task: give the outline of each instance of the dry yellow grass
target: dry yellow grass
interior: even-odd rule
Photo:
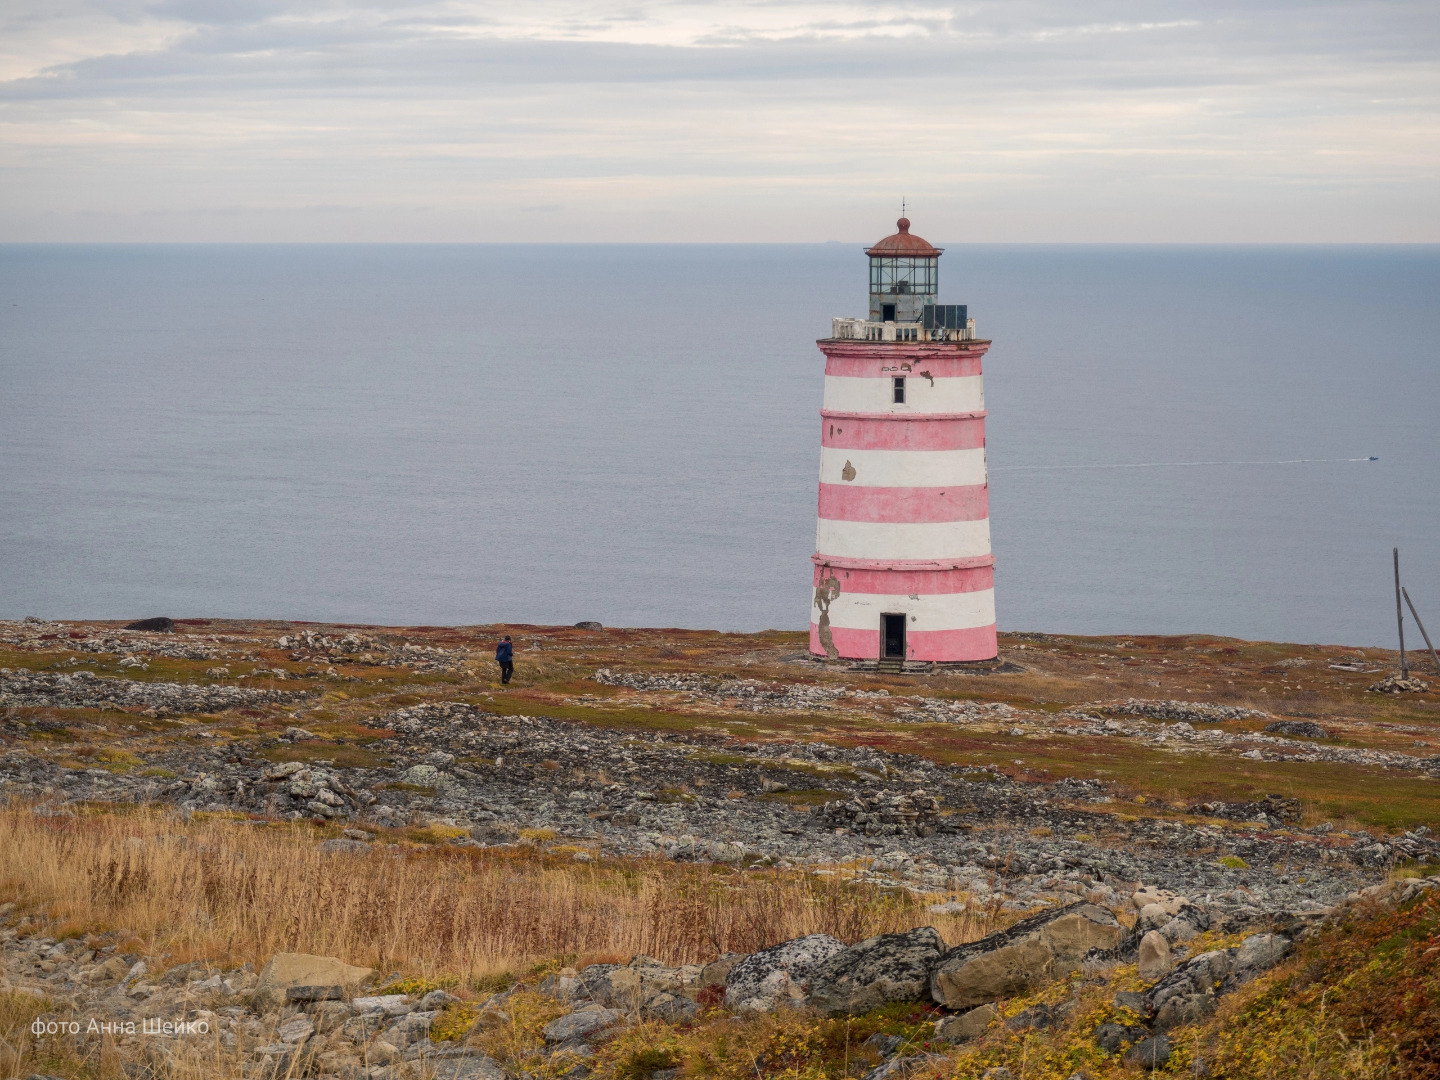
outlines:
[[[644,953],[670,963],[701,962],[726,951],[750,951],[806,933],[827,932],[848,941],[931,923],[951,942],[970,940],[992,929],[992,918],[931,915],[926,899],[854,885],[835,877],[780,870],[741,871],[649,860],[578,862],[531,847],[487,851],[431,844],[352,855],[322,853],[307,826],[253,826],[226,820],[183,821],[159,810],[43,818],[16,803],[0,811],[0,896],[46,918],[52,935],[124,928],[151,955],[259,965],[281,950],[322,953],[380,969],[424,975],[449,974],[468,980],[562,958],[571,962]]]

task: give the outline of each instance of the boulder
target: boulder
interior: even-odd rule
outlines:
[[[958,1010],[1027,992],[1078,965],[1089,949],[1111,949],[1123,938],[1124,930],[1109,910],[1082,902],[1036,915],[981,940],[959,946],[942,955],[932,971],[929,988],[934,1001],[949,1008]]]
[[[1214,1011],[1216,991],[1230,975],[1231,959],[1229,950],[1214,950],[1186,960],[1156,984],[1146,995],[1146,1011],[1154,1017],[1155,1026],[1162,1031],[1182,1024],[1199,1020]]]
[[[935,1023],[935,1036],[944,1042],[957,1043],[969,1041],[980,1036],[999,1013],[998,1007],[991,1003],[976,1007],[958,1015],[945,1017]]]
[[[1138,957],[1139,975],[1146,983],[1155,983],[1170,971],[1173,965],[1169,939],[1158,930],[1149,930],[1140,941]]]
[[[1239,983],[1247,980],[1274,966],[1289,953],[1293,946],[1290,938],[1277,934],[1266,933],[1253,935],[1245,939],[1237,949],[1233,951],[1232,970]]]
[[[1314,738],[1328,738],[1328,731],[1320,725],[1310,721],[1282,720],[1270,724],[1264,727],[1265,732],[1297,737]]]
[[[705,965],[700,972],[699,985],[702,990],[716,985],[723,988],[730,972],[739,961],[745,958],[745,953],[725,953],[715,960]]]
[[[305,1042],[315,1031],[314,1021],[309,1017],[302,1014],[289,1017],[280,1024],[276,1030],[279,1041],[284,1044],[299,1044]]]
[[[1170,943],[1187,941],[1211,927],[1211,921],[1207,913],[1197,906],[1186,903],[1171,918],[1157,927]]]
[[[374,969],[354,966],[332,957],[298,953],[281,953],[273,956],[260,972],[256,988],[257,996],[275,1005],[282,1003],[289,987],[339,986],[351,989],[375,975]]]
[[[1150,1033],[1145,1027],[1137,1025],[1127,1025],[1116,1023],[1104,1023],[1095,1030],[1095,1041],[1098,1048],[1108,1054],[1117,1053],[1123,1046],[1135,1044],[1147,1037]]]
[[[428,1037],[436,1012],[430,1011],[424,1012],[416,1011],[401,1017],[382,1031],[381,1038],[395,1047],[402,1049],[418,1044]]]
[[[745,957],[734,965],[726,978],[725,1006],[737,1012],[750,1013],[771,1011],[783,1005],[803,1004],[810,976],[821,963],[845,949],[843,943],[828,934],[813,934],[778,944]]]
[[[564,1043],[573,1041],[594,1042],[601,1041],[624,1017],[619,1011],[598,1006],[591,1006],[560,1017],[545,1026],[541,1032],[546,1044]]]
[[[139,620],[126,625],[124,629],[130,630],[156,632],[173,632],[175,625],[173,619],[166,617],[154,617]]]
[[[697,987],[701,971],[696,965],[672,969],[649,957],[640,955],[626,965],[605,964],[588,966],[577,973],[572,996],[587,997],[604,1006],[630,1012],[642,1011],[651,1016],[669,1019],[687,1019],[694,1015],[694,1005],[689,996]]]
[[[594,631],[602,630],[603,626],[600,622],[592,620],[583,620],[576,623],[573,628],[581,630]]]
[[[300,1004],[325,1001],[341,1001],[344,996],[344,987],[338,984],[326,986],[290,986],[285,989],[285,1000],[287,1004]]]
[[[1124,1064],[1154,1070],[1163,1067],[1169,1060],[1171,1053],[1171,1047],[1167,1036],[1163,1033],[1138,1041],[1123,1057]]]
[[[928,989],[930,969],[945,950],[945,944],[934,927],[922,927],[907,932],[882,935],[862,941],[826,959],[810,973],[807,1003],[813,1008],[830,1015],[859,1015],[891,1002],[923,999]]]
[[[1154,1017],[1155,1028],[1162,1031],[1186,1023],[1197,1021],[1213,1012],[1217,997],[1254,978],[1280,961],[1293,948],[1290,939],[1279,934],[1257,934],[1246,938],[1239,947],[1226,950],[1214,950],[1186,960],[1153,986],[1145,997],[1146,1011]]]

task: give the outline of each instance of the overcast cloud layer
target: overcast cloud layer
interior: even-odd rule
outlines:
[[[722,0],[717,3],[423,0],[8,0],[0,6],[0,240],[753,241],[874,240],[906,196],[921,233],[945,241],[1440,241],[1440,4],[1254,0],[1239,2],[1060,0],[1002,3]]]

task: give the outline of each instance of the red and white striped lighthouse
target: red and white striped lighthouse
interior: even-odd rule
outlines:
[[[866,319],[833,319],[832,336],[817,343],[826,358],[817,534],[810,652],[832,658],[876,659],[886,666],[908,660],[943,662],[987,660],[997,655],[981,361],[991,342],[977,339],[965,306],[936,304],[940,250],[909,231],[909,220],[900,218],[897,232],[870,248],[870,309]]]

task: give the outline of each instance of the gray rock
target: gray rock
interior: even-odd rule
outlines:
[[[468,1053],[462,1056],[432,1060],[430,1076],[435,1080],[508,1080],[508,1075],[498,1063],[488,1056],[481,1054]]]
[[[174,632],[175,624],[171,618],[165,617],[153,617],[136,621],[126,625],[124,629],[130,630],[154,632]]]
[[[416,1012],[408,1013],[383,1030],[381,1038],[397,1048],[403,1049],[413,1045],[428,1037],[436,1012]]]
[[[961,1043],[980,1037],[998,1014],[998,1008],[993,1002],[969,1010],[959,1015],[945,1017],[935,1023],[935,1034],[938,1039],[951,1043]]]
[[[340,1001],[321,1001],[313,1004],[308,1011],[314,1021],[317,1034],[326,1034],[345,1024],[353,1014],[352,1006]]]
[[[1180,1024],[1196,1021],[1214,1011],[1215,988],[1223,985],[1231,970],[1231,958],[1229,950],[1215,950],[1189,959],[1174,969],[1146,994],[1146,1011],[1154,1015],[1156,1028],[1163,1031]]]
[[[1167,1036],[1162,1033],[1142,1040],[1134,1045],[1125,1055],[1123,1059],[1125,1064],[1153,1070],[1163,1067],[1169,1060],[1171,1053],[1171,1047]]]
[[[649,1018],[662,1020],[672,1023],[683,1023],[694,1019],[698,1012],[698,1007],[695,1001],[687,997],[669,993],[660,993],[646,1000],[641,1008],[642,1013]]]
[[[745,958],[746,954],[740,953],[726,953],[715,960],[707,964],[702,968],[698,985],[702,988],[717,986],[723,987],[730,972],[738,962]]]
[[[313,1021],[309,1016],[297,1015],[284,1020],[277,1028],[277,1036],[282,1044],[299,1044],[307,1040],[315,1032],[315,1026]]]
[[[1281,720],[1265,726],[1263,730],[1268,733],[1309,738],[1328,738],[1328,731],[1320,725],[1310,721]]]
[[[811,1007],[831,1015],[859,1015],[891,1002],[917,1000],[924,997],[928,989],[930,970],[944,952],[945,944],[934,927],[922,927],[903,933],[881,935],[861,942],[830,957],[817,966],[809,976],[810,989],[807,1002]]]
[[[594,631],[603,630],[603,626],[600,622],[592,620],[583,620],[576,623],[573,628],[581,630]]]
[[[598,1041],[622,1021],[623,1015],[619,1011],[600,1007],[595,1007],[577,1011],[558,1018],[544,1027],[542,1035],[546,1044],[556,1044],[574,1040],[590,1042]]]
[[[1110,949],[1120,941],[1125,932],[1109,910],[1083,902],[1037,915],[979,941],[960,945],[944,954],[932,970],[930,988],[933,1000],[954,1010],[1018,995],[1038,986],[1078,963],[1092,949]]]
[[[1144,1015],[1147,1007],[1144,993],[1123,991],[1117,993],[1113,1000],[1115,1007],[1127,1009],[1139,1015]]]
[[[340,985],[305,985],[285,987],[285,1002],[293,1004],[326,1001],[341,1001],[344,996],[344,987]]]
[[[1238,948],[1208,952],[1185,961],[1158,982],[1145,996],[1146,1010],[1153,1015],[1156,1028],[1163,1031],[1182,1024],[1196,1021],[1214,1012],[1217,997],[1254,978],[1280,961],[1293,947],[1289,938],[1275,934],[1257,934],[1246,938]]]
[[[1238,975],[1243,972],[1247,975],[1257,974],[1275,966],[1291,951],[1293,944],[1289,938],[1278,934],[1258,934],[1247,937],[1233,953],[1232,968]]]
[[[1159,930],[1151,930],[1145,934],[1139,945],[1138,962],[1139,976],[1147,983],[1155,983],[1171,970],[1173,963],[1169,940]]]
[[[863,1041],[862,1046],[874,1050],[883,1058],[891,1058],[904,1041],[900,1036],[881,1032],[876,1032]]]
[[[841,941],[827,934],[815,934],[784,942],[748,956],[734,965],[726,978],[725,1005],[736,1012],[749,1013],[771,1011],[783,1005],[798,1005],[804,1002],[808,978],[823,962],[846,948]]]
[[[1123,1045],[1137,1043],[1149,1035],[1149,1030],[1142,1026],[1107,1023],[1099,1026],[1095,1033],[1095,1041],[1098,1048],[1108,1054],[1113,1054],[1119,1051]]]

